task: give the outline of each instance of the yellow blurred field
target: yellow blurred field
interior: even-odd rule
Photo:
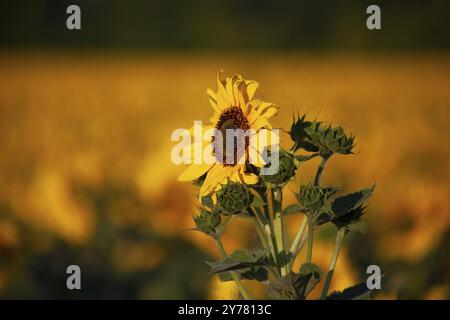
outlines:
[[[223,68],[226,75],[239,73],[260,83],[259,95],[281,107],[273,125],[289,130],[293,114],[302,113],[336,123],[356,134],[358,154],[350,156],[334,156],[325,172],[323,183],[341,184],[346,191],[364,187],[376,180],[377,188],[366,217],[373,248],[366,260],[383,261],[401,261],[402,266],[426,264],[430,252],[449,250],[448,236],[450,228],[449,178],[450,98],[450,55],[433,53],[353,55],[343,53],[323,54],[258,54],[226,55],[199,53],[96,53],[2,52],[0,58],[0,211],[10,214],[0,218],[0,253],[9,264],[0,267],[0,292],[10,285],[12,270],[27,266],[14,264],[15,255],[5,254],[20,251],[24,241],[13,217],[45,235],[50,234],[81,248],[88,246],[101,221],[93,212],[93,203],[78,191],[80,185],[94,193],[109,185],[128,188],[134,197],[128,198],[114,190],[105,201],[106,212],[114,222],[149,230],[164,237],[183,239],[211,255],[215,255],[214,243],[201,234],[181,231],[193,226],[191,216],[194,211],[194,189],[175,180],[184,167],[172,165],[170,158],[172,129],[192,127],[194,120],[208,120],[212,112],[205,92],[208,87],[215,88],[216,73]],[[158,245],[141,248],[124,244],[116,248],[118,269],[124,272],[134,268],[152,270],[167,258],[168,253]],[[351,250],[344,246],[331,289],[342,289],[361,279],[366,267],[350,262]],[[235,220],[225,235],[224,244],[228,251],[253,241],[250,223]],[[423,285],[425,298],[445,298],[450,290],[449,282],[431,283],[426,278]],[[315,253],[314,260],[326,269],[332,247],[332,239],[325,234]],[[214,277],[205,276],[210,281],[208,298],[231,298],[230,284],[220,284]],[[410,279],[395,276],[388,291],[379,295],[383,298],[396,298]],[[301,168],[297,181],[312,178],[317,163],[313,161]],[[33,243],[33,250],[47,250],[53,244],[43,235],[39,243]],[[289,223],[290,233],[295,233],[301,217],[291,217]],[[443,271],[450,264],[448,254],[437,263]],[[286,195],[286,204],[293,201],[293,195]],[[434,272],[436,265],[430,264],[428,272]],[[285,134],[283,144],[290,144]],[[142,297],[153,298],[143,292]]]

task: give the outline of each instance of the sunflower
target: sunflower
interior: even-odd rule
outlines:
[[[271,103],[254,99],[254,95],[259,85],[256,81],[242,79],[242,75],[235,75],[230,78],[221,79],[222,71],[217,74],[217,92],[207,88],[209,101],[214,110],[214,114],[210,120],[212,125],[203,126],[204,130],[212,129],[213,131],[222,133],[222,137],[226,137],[226,130],[231,129],[240,129],[251,133],[250,135],[241,137],[242,141],[235,144],[232,151],[226,149],[226,138],[218,139],[216,135],[212,134],[209,144],[202,151],[211,154],[213,161],[200,164],[194,163],[188,166],[177,179],[180,181],[193,181],[207,174],[199,191],[199,197],[213,194],[230,181],[246,184],[254,184],[258,182],[258,175],[245,171],[250,160],[253,165],[260,167],[267,165],[261,155],[271,142],[267,139],[259,139],[260,134],[268,134],[272,128],[268,120],[278,112],[278,107]],[[194,142],[191,146],[195,149],[199,145]],[[257,159],[249,159],[251,154]],[[230,155],[231,161],[224,155]],[[250,153],[250,149],[255,152]]]

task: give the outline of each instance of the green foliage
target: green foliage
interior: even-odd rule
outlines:
[[[268,295],[274,299],[304,300],[321,280],[323,275],[319,267],[313,263],[314,230],[326,223],[333,223],[337,229],[337,234],[329,269],[325,278],[321,299],[326,298],[343,240],[349,230],[365,233],[366,225],[361,219],[367,207],[366,202],[374,192],[375,184],[365,189],[339,196],[341,189],[340,185],[322,186],[320,182],[325,166],[333,154],[351,154],[354,147],[354,137],[346,135],[341,127],[326,126],[320,121],[306,121],[303,115],[293,122],[289,133],[294,143],[290,151],[281,150],[279,157],[279,169],[276,175],[259,177],[263,183],[251,186],[234,182],[227,182],[217,193],[217,202],[210,196],[203,197],[201,201],[203,210],[195,220],[198,229],[215,238],[222,256],[221,260],[207,263],[211,268],[210,273],[218,275],[221,281],[235,281],[242,297],[250,298],[241,280],[254,280],[266,283]],[[226,222],[232,216],[249,218],[253,220],[257,233],[263,247],[262,251],[237,250],[228,256],[219,240]],[[289,181],[293,180],[300,163],[311,160],[316,157],[322,157],[313,182],[301,184],[298,193],[294,193],[297,202],[288,206],[283,209],[283,189]],[[306,217],[288,250],[286,246],[286,234],[283,221],[284,217],[302,212]],[[327,299],[357,299],[369,296],[367,288],[361,284],[339,292],[332,293]],[[307,243],[306,261],[297,273],[292,270],[296,258],[305,243]],[[301,149],[311,153],[306,155],[294,154]],[[258,170],[254,168],[253,173],[258,174]]]
[[[336,216],[340,217],[355,209],[363,204],[365,200],[367,200],[372,194],[375,189],[375,183],[371,187],[357,191],[357,192],[352,193],[336,198],[332,203],[332,208],[333,212]]]
[[[333,200],[328,201],[324,209],[317,218],[316,223],[317,225],[321,225],[327,222],[332,222],[338,229],[343,228],[356,230],[364,233],[365,226],[360,221],[360,217],[364,214],[365,208],[363,205],[366,200],[372,195],[375,188],[375,183],[371,187],[364,189],[342,196],[338,197]]]
[[[300,204],[292,204],[288,206],[283,210],[283,215],[285,216],[294,214],[304,212],[305,210],[305,208],[304,207],[299,205]]]
[[[269,284],[269,289],[268,287],[269,294],[273,299],[292,300],[304,300],[308,295],[320,281],[322,273],[319,267],[313,264],[305,264],[300,268],[300,273],[290,272],[285,276],[277,279],[277,280]]]
[[[239,250],[235,251],[230,255],[221,260],[213,262],[205,262],[211,267],[210,274],[220,273],[228,271],[241,271],[241,275],[251,276],[256,278],[261,277],[261,268],[257,268],[267,265],[268,263],[266,252],[263,250],[253,253],[247,250]],[[264,276],[267,277],[267,272]]]
[[[254,280],[258,281],[263,282],[268,280],[269,276],[267,269],[264,267],[257,266],[253,266],[251,267],[240,269],[235,271],[240,279],[245,280]],[[218,274],[220,281],[225,282],[234,280],[231,276],[230,272],[220,272]]]
[[[334,292],[325,299],[329,300],[365,300],[370,298],[370,294],[372,290],[368,289],[367,284],[363,282],[348,288],[342,291],[336,291]]]

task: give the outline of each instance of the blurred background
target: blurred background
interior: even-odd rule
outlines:
[[[5,0],[0,5],[0,298],[224,299],[237,297],[233,283],[222,283],[209,273],[205,261],[219,258],[212,240],[199,233],[184,230],[193,227],[192,215],[195,211],[195,188],[175,180],[184,167],[172,165],[170,133],[177,128],[189,128],[195,119],[207,121],[213,112],[206,97],[206,88],[216,89],[215,76],[223,68],[227,76],[237,73],[261,83],[258,95],[281,106],[273,125],[289,130],[293,114],[302,113],[341,125],[357,136],[357,154],[333,157],[324,174],[324,183],[343,185],[344,192],[362,188],[376,181],[377,187],[367,212],[368,234],[347,237],[330,289],[341,290],[366,278],[366,266],[377,263],[386,275],[376,299],[446,299],[450,298],[449,127],[450,107],[449,2],[432,0],[392,1],[221,1],[199,0],[188,1],[44,0]],[[227,251],[259,244],[250,222],[234,219],[222,239]],[[320,230],[313,260],[326,271],[334,240],[334,229],[326,226]],[[82,269],[82,290],[69,291],[66,287],[66,266],[77,263]],[[66,7],[77,3],[81,9],[81,30],[71,31],[66,28]],[[369,31],[366,26],[368,4],[380,5],[382,30]],[[296,182],[288,187],[295,192],[299,183],[313,177],[318,162],[311,161],[300,168]],[[301,222],[301,216],[291,216],[287,224],[292,237]],[[261,286],[249,282],[254,296],[265,299]],[[295,202],[289,191],[285,198],[286,205]],[[283,144],[291,146],[287,136],[282,136]]]

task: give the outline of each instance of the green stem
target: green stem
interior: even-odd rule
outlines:
[[[270,251],[273,258],[274,265],[276,266],[274,269],[278,277],[280,273],[277,267],[278,265],[278,260],[276,252],[278,252],[277,251],[274,245],[274,241],[271,241],[272,238],[273,240],[272,234],[272,230],[270,225],[268,224],[266,224],[264,229],[268,239],[269,239],[268,246],[269,244]]]
[[[299,252],[301,240],[303,239],[307,224],[307,218],[305,217],[292,243],[289,251],[291,256],[290,262],[290,266],[292,267],[295,261],[298,252]]]
[[[256,219],[253,219],[254,224],[259,237],[262,245],[264,249],[268,249],[267,237],[266,236],[264,230],[264,223],[259,216],[259,213],[257,212],[257,208],[253,209],[253,211],[255,218]]]
[[[278,237],[278,232],[277,228],[275,224],[274,201],[273,193],[271,188],[270,185],[267,189],[267,202],[269,214],[269,218],[268,220],[270,229],[266,231],[266,232],[270,230],[269,234],[271,234],[269,238],[272,246],[275,263],[278,269],[278,272],[282,274],[283,273],[281,269],[281,258],[279,254]]]
[[[279,259],[281,275],[283,276],[287,274],[286,259],[285,244],[284,227],[284,223],[282,213],[282,192],[281,188],[277,187],[272,192],[273,206],[273,210],[275,213],[274,220],[274,224],[275,238],[277,246]]]
[[[330,157],[331,156],[325,156],[327,157],[322,157],[321,161],[317,170],[316,176],[315,177],[314,184],[315,186],[319,186],[323,171],[327,162]]]
[[[306,258],[307,263],[311,263],[312,261],[313,240],[314,226],[313,220],[311,216],[307,216],[308,224],[308,237],[307,242],[308,240],[307,256],[307,260]]]
[[[290,252],[292,255],[296,253],[298,249],[297,248],[300,242],[304,235],[305,230],[306,230],[307,223],[307,219],[306,216],[303,220],[301,225],[292,243],[290,248]]]
[[[260,234],[261,241],[264,248],[269,250],[269,258],[271,259],[272,265],[277,265],[276,262],[275,254],[272,246],[271,245],[271,237],[270,228],[267,224],[262,211],[258,208],[254,208],[253,212],[254,212],[256,220],[256,226],[258,234]],[[279,276],[278,270],[274,270],[271,268],[268,269],[274,273],[275,273],[275,276]],[[269,227],[268,231],[270,232],[266,233],[266,226]]]
[[[252,219],[253,222],[259,238],[263,247],[263,248],[267,248],[267,244],[266,237],[260,224],[257,220],[258,219]]]
[[[345,235],[345,230],[343,229],[339,229],[337,233],[334,247],[333,252],[332,259],[331,259],[326,279],[321,295],[321,300],[325,299],[328,293],[329,287],[331,283],[332,278],[337,261],[337,260],[340,250],[342,243],[342,241]]]
[[[245,300],[251,300],[250,296],[247,291],[238,275],[235,271],[230,271],[231,276],[236,283],[237,286],[242,296]],[[224,248],[222,243],[219,239],[215,239],[216,244],[217,248],[223,259],[227,257],[227,254]]]

